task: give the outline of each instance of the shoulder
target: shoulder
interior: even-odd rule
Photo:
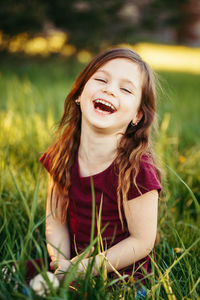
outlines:
[[[137,177],[138,182],[142,181],[140,180],[144,181],[145,177],[147,179],[157,179],[158,181],[158,176],[156,168],[154,163],[151,157],[147,154],[143,154],[140,160],[139,165],[139,169]]]
[[[148,154],[143,154],[140,160],[138,174],[137,173],[135,184],[134,181],[134,176],[131,176],[131,183],[130,188],[128,194],[128,199],[132,199],[137,197],[147,192],[154,190],[158,190],[159,193],[161,190],[161,184],[159,180],[155,165],[154,165],[153,161]]]

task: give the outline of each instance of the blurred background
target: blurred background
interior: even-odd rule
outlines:
[[[192,69],[198,73],[200,69],[200,59],[195,51],[187,52],[185,48],[164,48],[160,44],[158,48],[143,43],[153,43],[173,45],[180,45],[196,47],[200,46],[200,1],[196,0],[104,0],[100,1],[90,0],[69,0],[45,1],[37,0],[31,1],[23,0],[19,1],[7,0],[1,0],[0,17],[0,52],[18,53],[29,55],[40,55],[44,57],[53,54],[59,54],[69,58],[72,56],[77,58],[81,62],[87,62],[91,57],[91,55],[113,45],[129,44],[129,46],[136,45],[136,49],[149,61],[157,68],[170,68],[169,64],[173,65],[173,69],[184,70]],[[179,57],[178,51],[182,55]],[[189,62],[189,57],[193,60]],[[166,56],[163,60],[164,53]]]
[[[199,125],[200,101],[200,0],[194,0],[61,0],[22,0],[18,1],[8,0],[0,0],[0,239],[1,267],[16,261],[39,257],[46,251],[44,235],[45,203],[47,188],[47,174],[40,175],[39,157],[51,143],[56,124],[62,116],[65,98],[75,78],[86,63],[98,52],[111,47],[125,46],[135,50],[156,70],[161,87],[158,91],[158,134],[155,140],[155,148],[163,173],[163,187],[164,193],[160,202],[159,223],[160,242],[157,247],[157,263],[160,269],[155,282],[156,299],[199,299],[199,280],[200,258],[199,246],[200,210],[200,136]],[[0,298],[5,299],[21,299],[25,297],[16,291],[13,284],[1,279],[0,284]],[[24,284],[23,276],[15,278],[19,286]]]
[[[78,49],[98,50],[106,44],[110,44],[122,42],[134,43],[140,41],[152,41],[170,43],[186,44],[196,46],[200,46],[200,4],[198,0],[104,0],[100,1],[88,0],[73,0],[43,1],[39,0],[29,1],[23,0],[19,1],[5,0],[1,0],[0,21],[0,27],[3,33],[9,37],[22,33],[28,33],[28,38],[40,32],[41,36],[50,35],[57,30],[66,33],[69,44],[73,45]],[[10,47],[11,51],[14,51],[14,47]]]

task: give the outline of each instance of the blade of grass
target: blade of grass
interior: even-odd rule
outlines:
[[[98,242],[98,253],[99,257],[100,267],[101,269],[101,265],[103,267],[104,279],[105,284],[107,284],[107,273],[106,262],[104,258],[102,263],[102,258],[101,253],[104,252],[104,248],[102,236],[101,227],[101,219],[102,209],[103,199],[103,195],[102,193],[100,203],[99,212],[97,214],[97,226]]]
[[[189,294],[191,295],[194,291],[197,293],[196,289],[198,285],[200,282],[200,277],[199,277],[193,286],[193,287]]]
[[[92,215],[91,228],[90,243],[93,241],[94,237],[95,220],[95,195],[94,184],[92,176],[90,178],[91,187],[92,201]]]
[[[185,186],[189,192],[194,202],[197,212],[200,213],[200,204],[199,204],[197,199],[191,189],[185,181],[178,175],[176,171],[171,168],[172,167],[167,166],[167,167],[180,181]]]
[[[174,300],[175,295],[173,294],[171,294],[171,285],[170,287],[168,277],[171,270],[190,250],[200,241],[200,238],[199,238],[187,249],[185,251],[180,257],[173,262],[171,266],[167,268],[164,274],[161,271],[155,261],[153,261],[158,272],[162,283],[169,300]]]
[[[32,204],[30,214],[29,228],[30,232],[34,224],[35,212],[36,212],[37,204],[38,197],[39,185],[40,179],[41,167],[40,167],[36,183],[36,186],[34,192]]]
[[[24,206],[26,212],[29,220],[30,220],[31,216],[30,210],[28,205],[27,202],[27,201],[19,187],[19,186],[15,177],[13,173],[9,167],[8,169],[11,176],[15,186],[19,194]]]
[[[33,232],[33,228],[35,215],[37,203],[39,187],[40,177],[41,168],[40,167],[38,175],[34,192],[32,204],[31,208],[30,213],[29,223],[27,233],[25,237],[24,246],[22,249],[21,255],[20,257],[20,261],[23,261],[27,250],[28,244],[31,239]]]

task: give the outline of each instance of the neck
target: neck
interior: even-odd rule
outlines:
[[[116,157],[118,144],[121,137],[121,135],[116,133],[112,133],[106,134],[102,132],[104,131],[99,130],[95,130],[85,124],[82,124],[79,152],[78,156],[79,158],[79,164],[82,177],[83,176],[88,176],[93,175],[102,171],[108,167],[112,163]]]

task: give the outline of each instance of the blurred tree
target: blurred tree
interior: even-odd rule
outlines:
[[[43,24],[46,17],[46,6],[43,1],[37,0],[21,0],[17,1],[9,0],[0,0],[0,30],[9,35],[14,35],[21,32],[26,32],[33,33],[42,29]]]
[[[51,24],[56,28],[66,31],[69,36],[69,42],[73,44],[78,48],[87,48],[91,50],[97,50],[102,42],[109,44],[121,42],[132,42],[144,39],[147,32],[149,39],[154,38],[153,33],[160,32],[160,39],[164,39],[162,33],[167,28],[171,28],[170,39],[180,42],[184,42],[192,39],[199,38],[195,33],[195,24],[199,23],[200,14],[199,1],[195,0],[103,0],[99,1],[93,0],[51,0],[47,1],[43,0],[1,0],[0,13],[0,30],[7,34],[12,35],[22,32],[34,33],[48,28],[47,24]]]
[[[196,44],[194,42],[200,39],[200,1],[196,0],[188,0],[190,1],[185,1],[181,3],[180,4],[180,9],[179,9],[181,17],[180,16],[180,21],[177,27],[176,36],[177,41],[182,42],[188,42]]]
[[[122,34],[120,26],[120,18],[118,14],[123,5],[123,0],[105,0],[99,1],[91,0],[79,1],[81,0],[70,1],[56,0],[58,1],[50,0],[48,7],[48,17],[57,27],[62,28],[66,28],[70,36],[70,42],[74,44],[79,48],[85,47],[94,49],[99,47],[99,43],[103,40],[109,40],[110,43],[117,40],[118,35]]]
[[[174,30],[174,34],[171,38],[173,42],[173,40],[179,43],[192,43],[196,41],[200,43],[200,1],[198,0],[149,0],[147,5],[145,7],[143,16],[142,21],[142,27],[145,28],[156,31],[160,27],[164,28],[168,27]],[[143,3],[144,4],[143,0],[140,5]]]

